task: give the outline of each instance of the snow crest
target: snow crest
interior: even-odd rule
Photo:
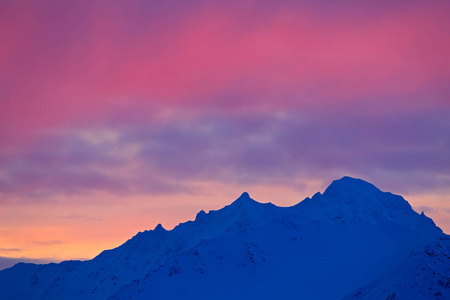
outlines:
[[[278,207],[270,203],[262,204],[252,199],[248,193],[244,193],[228,206],[216,211],[200,211],[193,221],[181,223],[172,230],[165,230],[160,223],[152,230],[141,232],[117,248],[105,251],[92,260],[83,262],[74,261],[45,265],[20,264],[0,272],[0,299],[232,299],[236,298],[287,299],[342,299],[346,297],[361,297],[356,299],[386,299],[395,295],[419,295],[406,293],[406,284],[402,290],[388,280],[393,277],[397,283],[411,282],[412,286],[421,291],[428,287],[434,291],[433,296],[429,293],[420,299],[445,299],[450,283],[436,286],[435,282],[446,282],[450,252],[447,237],[427,216],[415,213],[403,197],[381,191],[373,185],[360,179],[345,177],[333,182],[326,190],[291,207]],[[406,269],[411,274],[425,274],[431,281],[415,281],[404,274]],[[439,254],[425,262],[426,252]],[[426,272],[419,272],[418,268],[425,268]],[[437,272],[443,276],[431,276]]]

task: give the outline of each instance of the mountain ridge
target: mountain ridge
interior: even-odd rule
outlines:
[[[224,299],[248,297],[298,299],[297,291],[300,287],[302,299],[342,299],[353,291],[373,293],[372,282],[393,270],[412,253],[420,252],[428,245],[445,236],[430,218],[415,212],[401,196],[383,192],[370,183],[349,177],[333,181],[323,194],[319,193],[291,207],[280,207],[270,203],[260,203],[254,200],[245,192],[229,205],[219,210],[199,211],[194,220],[181,223],[171,230],[165,230],[160,223],[152,230],[140,232],[117,248],[104,251],[92,260],[83,262],[73,261],[47,265],[18,265],[0,272],[0,298],[11,299],[26,299],[39,297],[43,299],[122,299],[131,297],[135,299],[171,299],[175,298],[194,299]],[[236,291],[230,291],[226,286],[237,286]]]

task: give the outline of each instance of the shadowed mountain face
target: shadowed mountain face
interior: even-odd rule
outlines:
[[[449,299],[450,245],[448,238],[427,216],[416,214],[402,197],[381,191],[373,185],[362,180],[345,177],[333,182],[323,194],[318,193],[294,206],[286,208],[256,202],[245,192],[233,203],[217,211],[199,212],[194,221],[182,223],[169,232],[159,225],[153,230],[141,232],[116,249],[105,251],[92,260],[83,262],[74,261],[45,265],[21,264],[0,272],[0,299],[242,299],[246,298],[273,299],[372,299]]]

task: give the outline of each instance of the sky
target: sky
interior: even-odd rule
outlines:
[[[383,190],[403,195],[417,212],[425,211],[446,233],[450,231],[450,2],[434,0],[344,1],[319,0],[281,1],[158,1],[42,1],[0,0],[0,264],[17,258],[43,261],[92,258],[103,250],[116,247],[140,231],[152,229],[159,223],[169,229],[194,217],[199,210],[220,209],[246,191],[257,201],[289,206],[324,189],[334,180],[347,175],[367,180]]]

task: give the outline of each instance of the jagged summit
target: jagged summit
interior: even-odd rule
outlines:
[[[167,230],[162,226],[162,225],[160,222],[155,228],[153,231],[158,232],[163,232]]]
[[[240,203],[257,202],[251,198],[248,192],[244,192],[233,202],[236,203]]]
[[[349,177],[333,181],[326,190],[291,207],[278,207],[270,203],[258,203],[246,191],[228,206],[218,210],[200,211],[194,221],[187,221],[168,231],[159,224],[152,230],[142,232],[115,249],[105,251],[92,260],[39,266],[31,264],[23,265],[0,271],[0,299],[20,300],[25,299],[85,299],[89,300],[138,299],[298,299],[300,289],[304,299],[340,299],[349,294],[360,299],[386,299],[389,295],[407,290],[416,293],[404,299],[423,299],[414,291],[423,281],[428,283],[421,291],[433,290],[433,295],[440,292],[442,282],[448,278],[437,273],[449,268],[441,263],[450,256],[447,249],[436,259],[430,260],[430,251],[420,255],[427,260],[402,264],[412,271],[394,282],[384,275],[393,270],[393,275],[404,274],[403,266],[398,273],[395,268],[413,253],[420,253],[427,244],[436,241],[444,235],[428,216],[416,214],[403,197],[382,191],[366,181]],[[422,269],[426,274],[435,274],[433,286],[422,278]],[[365,293],[382,291],[379,297],[364,297]],[[399,282],[406,282],[402,291],[396,287]],[[387,279],[371,285],[378,277]]]
[[[199,221],[199,222],[203,220],[204,220],[205,216],[206,216],[206,212],[203,210],[202,210],[198,212],[196,216],[195,221]]]
[[[243,192],[234,202],[229,205],[231,207],[235,207],[237,208],[242,207],[246,207],[251,206],[257,204],[261,204],[250,197],[249,193],[245,192]]]
[[[249,192],[243,192],[239,198],[237,199],[251,199],[249,194],[247,193]]]

